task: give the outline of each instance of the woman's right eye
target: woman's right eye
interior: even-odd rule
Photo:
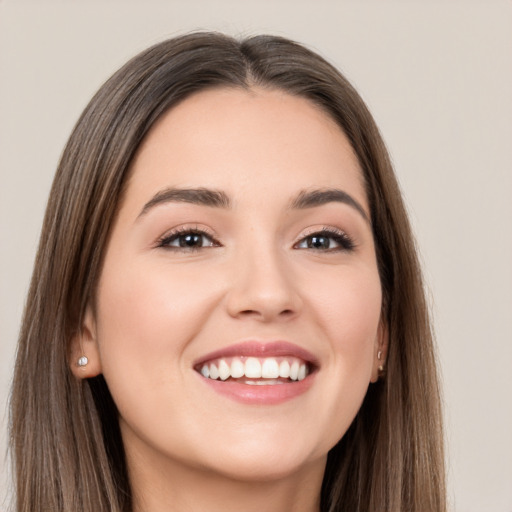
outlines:
[[[219,244],[214,240],[212,236],[201,230],[182,230],[182,231],[171,233],[164,236],[158,243],[158,247],[173,249],[190,250],[197,250],[202,248],[219,246]]]

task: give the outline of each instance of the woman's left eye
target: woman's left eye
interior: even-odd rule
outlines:
[[[349,251],[354,249],[354,243],[348,235],[342,231],[321,230],[323,231],[313,233],[301,239],[294,247],[298,249],[308,249],[322,251]]]
[[[214,247],[219,245],[210,235],[202,231],[196,230],[189,230],[185,231],[181,231],[177,233],[172,233],[159,240],[158,247],[187,250],[193,250],[205,247]]]

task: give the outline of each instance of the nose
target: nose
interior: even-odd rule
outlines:
[[[302,301],[297,289],[293,271],[289,261],[277,249],[273,251],[267,250],[261,250],[253,252],[245,251],[238,259],[231,269],[230,286],[227,299],[227,308],[230,315],[237,318],[251,318],[257,321],[268,323],[268,322],[290,320],[298,315],[302,307]]]

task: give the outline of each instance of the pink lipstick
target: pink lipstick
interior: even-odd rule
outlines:
[[[217,350],[202,357],[194,364],[194,368],[201,376],[203,382],[215,391],[237,401],[253,404],[276,404],[296,397],[307,391],[312,384],[318,363],[314,355],[308,351],[294,344],[283,341],[264,342],[248,341]]]

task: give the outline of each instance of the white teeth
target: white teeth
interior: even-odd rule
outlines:
[[[262,378],[262,370],[261,365],[258,359],[249,356],[245,363],[245,376],[251,378]]]
[[[221,379],[221,380],[225,380],[230,377],[231,371],[230,372],[230,367],[223,358],[219,362],[219,375]]]
[[[243,383],[249,385],[274,385],[283,384],[284,382],[277,380],[247,380]]]
[[[232,361],[231,366],[231,377],[234,378],[239,378],[245,375],[245,368],[244,364],[240,359],[236,358],[235,357]]]
[[[269,385],[286,383],[286,380],[279,379],[289,379],[293,381],[300,381],[306,378],[309,372],[307,363],[293,356],[284,357],[267,357],[263,358],[247,357],[220,358],[212,362],[203,364],[200,368],[196,368],[203,377],[215,380],[220,380],[224,381],[230,378],[237,379],[241,379],[245,376],[244,384],[255,385]]]
[[[217,367],[213,364],[211,364],[209,368],[210,372],[210,378],[215,380],[219,378],[219,373]]]
[[[291,366],[290,371],[290,379],[295,380],[297,380],[298,379],[299,367],[300,366],[298,361],[294,361]]]
[[[286,378],[290,377],[290,365],[288,361],[287,360],[283,360],[279,366],[279,376],[283,378]]]
[[[279,377],[279,366],[277,362],[274,358],[268,358],[264,360],[261,371],[261,376],[264,378],[274,379]]]

